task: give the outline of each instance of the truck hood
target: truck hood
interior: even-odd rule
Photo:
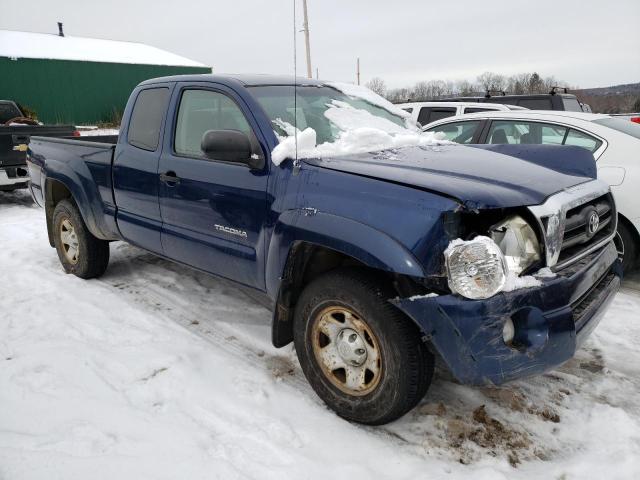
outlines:
[[[454,198],[470,209],[501,208],[541,204],[549,196],[562,190],[596,178],[597,172],[594,158],[588,150],[578,147],[543,145],[479,145],[471,147],[459,145],[440,145],[442,146],[413,147],[327,158],[304,159],[305,163],[323,168],[360,175],[428,190]]]

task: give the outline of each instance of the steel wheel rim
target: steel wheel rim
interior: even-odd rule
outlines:
[[[342,391],[350,395],[361,396],[368,394],[376,388],[382,375],[383,363],[378,341],[374,333],[362,317],[349,308],[341,306],[332,306],[322,310],[313,318],[312,331],[312,345],[315,357],[325,376],[332,384]]]
[[[64,218],[60,225],[60,236],[62,249],[66,259],[72,264],[77,265],[79,253],[79,243],[76,231],[69,218]]]

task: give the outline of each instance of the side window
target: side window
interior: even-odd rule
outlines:
[[[591,136],[578,131],[573,129],[570,129],[566,137],[564,144],[565,145],[579,146],[587,149],[593,153],[602,145],[601,141]]]
[[[417,121],[422,125],[427,125],[428,122],[429,124],[429,118],[431,110],[431,107],[422,107],[419,112],[418,118]]]
[[[552,105],[550,99],[543,98],[541,99],[523,99],[519,100],[518,105],[525,108],[535,110],[552,110]]]
[[[512,121],[493,121],[487,137],[487,143],[492,144],[550,144],[561,145],[567,130],[565,127],[549,124],[534,122]]]
[[[252,137],[253,132],[243,113],[234,101],[223,93],[205,90],[185,90],[182,95],[179,108],[175,131],[174,149],[177,154],[189,156],[204,157],[201,147],[201,142],[205,133],[210,130],[238,130]]]
[[[541,127],[542,142],[540,143],[547,144],[562,145],[565,136],[567,132],[567,128],[559,125],[543,124]]]
[[[150,151],[154,151],[157,149],[162,121],[166,111],[169,95],[169,88],[152,88],[141,91],[138,95],[131,116],[128,132],[128,143],[138,148]]]
[[[475,113],[489,111],[494,111],[498,109],[495,109],[491,108],[473,107],[465,107],[464,112],[465,113]]]
[[[433,107],[429,116],[427,124],[429,123],[446,118],[456,115],[457,108],[437,107]]]
[[[445,135],[446,139],[458,143],[467,144],[472,142],[476,130],[480,124],[480,120],[476,121],[471,121],[451,123],[436,126],[427,130],[429,132],[439,133],[440,132]]]

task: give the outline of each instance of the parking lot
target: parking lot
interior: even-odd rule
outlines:
[[[631,478],[640,471],[640,321],[640,276],[627,278],[611,309],[574,360],[547,374],[492,389],[460,386],[439,368],[433,386],[419,406],[400,420],[376,429],[344,422],[322,404],[305,381],[291,346],[278,351],[269,344],[271,314],[228,283],[161,259],[120,242],[111,244],[112,261],[106,274],[99,280],[84,281],[62,273],[55,251],[48,246],[43,211],[33,205],[26,191],[10,194],[0,193],[0,285],[12,293],[2,297],[0,324],[0,478],[118,478],[126,474],[130,478],[303,478],[310,472],[321,472],[329,478],[462,478],[472,473],[474,478]]]

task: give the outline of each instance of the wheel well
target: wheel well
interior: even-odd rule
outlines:
[[[618,213],[618,222],[623,224],[632,236],[635,243],[640,247],[640,233],[635,227],[633,223],[622,214]],[[640,261],[640,255],[637,255],[636,262]]]
[[[53,216],[53,212],[56,206],[62,199],[73,198],[69,189],[61,182],[51,179],[47,179],[45,186],[45,208],[47,229],[50,246],[54,247],[53,230],[52,226]]]
[[[424,288],[409,277],[373,268],[368,266],[359,260],[344,253],[322,246],[306,242],[298,242],[290,250],[281,280],[280,288],[275,308],[272,329],[272,340],[275,347],[282,347],[293,341],[293,317],[296,304],[299,297],[304,288],[313,280],[323,274],[339,268],[350,267],[356,267],[370,270],[380,281],[389,284],[399,295],[408,296],[422,292]]]

